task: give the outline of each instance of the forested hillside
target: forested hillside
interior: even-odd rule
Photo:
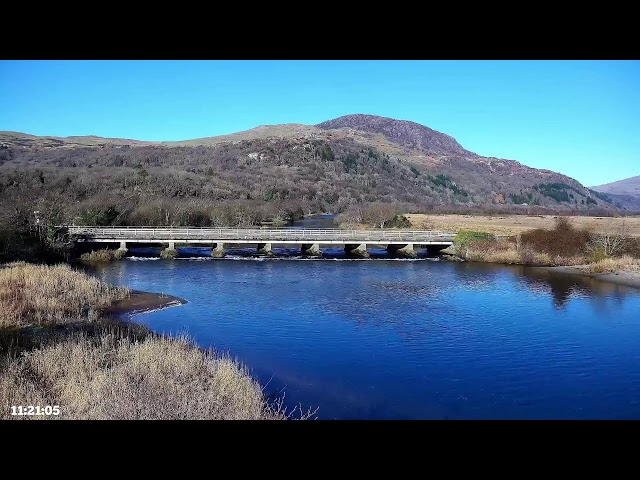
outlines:
[[[512,160],[482,157],[464,149],[451,137],[416,123],[366,115],[351,115],[313,126],[295,124],[260,127],[233,135],[162,144],[122,139],[102,139],[98,137],[38,137],[12,132],[0,133],[0,200],[5,207],[0,214],[0,224],[5,232],[29,227],[67,223],[99,225],[151,225],[248,226],[271,220],[281,224],[307,213],[358,211],[373,203],[386,205],[389,217],[401,212],[456,211],[510,211],[526,213],[561,211],[576,213],[606,214],[621,211],[606,194],[590,191],[575,180],[555,172],[530,168]]]

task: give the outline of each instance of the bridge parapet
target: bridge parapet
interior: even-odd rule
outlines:
[[[330,229],[264,228],[218,228],[196,227],[109,227],[67,226],[69,234],[78,241],[122,241],[195,242],[199,241],[208,242],[225,241],[231,243],[265,242],[310,243],[371,243],[375,244],[402,243],[430,243],[434,242],[451,243],[456,235],[450,232],[415,230],[352,230]]]

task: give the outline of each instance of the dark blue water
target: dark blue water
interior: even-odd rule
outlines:
[[[292,223],[292,228],[319,229],[323,229],[338,228],[334,221],[336,215],[332,214],[321,214],[297,220]]]
[[[543,269],[436,261],[430,260],[330,260],[259,259],[237,256],[229,259],[129,260],[114,263],[96,271],[99,278],[130,288],[176,295],[189,301],[186,305],[135,317],[158,332],[190,334],[202,346],[228,352],[245,363],[264,386],[266,394],[284,394],[288,406],[318,407],[319,419],[589,419],[640,418],[640,291],[570,275],[552,274]]]

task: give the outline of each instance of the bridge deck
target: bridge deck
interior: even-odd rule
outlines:
[[[403,244],[450,245],[456,234],[438,231],[404,230],[358,230],[324,229],[268,228],[229,228],[185,227],[181,228],[169,227],[102,227],[68,226],[69,232],[79,242],[114,242],[118,241],[148,243],[172,241],[178,243],[254,243],[265,242],[287,244],[317,243],[328,244],[362,243],[381,244]]]

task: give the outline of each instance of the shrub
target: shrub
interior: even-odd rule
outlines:
[[[391,221],[387,224],[387,227],[392,228],[411,228],[412,225],[410,221],[403,215],[395,215]]]
[[[87,263],[94,263],[109,262],[114,260],[118,260],[124,258],[126,254],[126,250],[101,249],[82,254],[80,258],[81,261]]]
[[[621,254],[626,255],[632,256],[636,258],[640,258],[640,237],[630,237],[624,246]]]
[[[569,220],[563,217],[557,217],[555,228],[550,230],[542,229],[536,229],[521,233],[521,240],[524,245],[527,245],[535,251],[546,253],[553,256],[564,255],[572,256],[583,255],[587,252],[591,236],[589,232],[585,230],[580,230],[573,227]]]

